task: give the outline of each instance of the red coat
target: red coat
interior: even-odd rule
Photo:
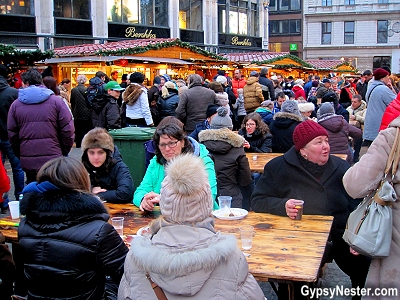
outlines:
[[[235,93],[236,98],[238,98],[238,94],[237,90],[241,88],[242,90],[246,84],[246,80],[243,78],[242,78],[239,80],[238,81],[235,77],[231,82],[232,82],[232,88],[234,95]]]
[[[386,129],[393,120],[400,116],[400,93],[398,93],[396,98],[388,105],[383,115],[380,128],[379,131]]]
[[[9,191],[10,189],[10,181],[5,169],[2,163],[0,163],[0,203],[4,201],[3,200],[1,196],[4,193]],[[0,162],[1,160],[1,152],[0,154]]]
[[[304,88],[299,85],[295,85],[292,89],[293,93],[294,91],[295,99],[298,99],[299,97],[303,97],[305,101],[306,100],[306,96],[305,93]]]

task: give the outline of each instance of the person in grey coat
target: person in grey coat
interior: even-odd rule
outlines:
[[[249,273],[248,264],[242,252],[237,245],[236,236],[219,233],[214,228],[214,219],[212,215],[213,203],[207,173],[202,159],[192,154],[182,154],[172,159],[166,167],[166,176],[161,185],[160,202],[161,216],[150,224],[151,236],[134,238],[124,264],[124,273],[121,280],[118,292],[118,299],[153,300],[158,299],[150,283],[148,277],[161,288],[168,300],[189,299],[199,300],[210,299],[236,299],[263,300],[264,296],[262,290],[253,276]]]
[[[196,129],[196,124],[201,122],[206,118],[206,114],[207,108],[209,104],[216,104],[216,96],[215,92],[202,86],[202,79],[200,75],[196,74],[191,74],[188,78],[189,89],[181,94],[180,95],[180,100],[177,108],[176,109],[176,117],[180,120],[185,124],[185,129],[188,135]]]
[[[363,139],[369,146],[378,134],[383,114],[386,108],[396,97],[392,90],[387,87],[387,84],[390,80],[389,76],[389,72],[381,68],[377,68],[373,73],[374,79],[369,85],[367,91],[365,100],[367,103],[367,110],[365,116],[364,125]]]

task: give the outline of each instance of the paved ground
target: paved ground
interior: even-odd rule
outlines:
[[[328,264],[321,279],[321,288],[332,288],[336,286],[342,286],[345,288],[351,288],[351,283],[349,277],[340,270],[335,262]],[[276,300],[278,299],[275,293],[272,289],[269,283],[260,282],[259,284],[264,292],[265,297],[269,300]],[[69,155],[79,160],[82,153],[81,149],[77,148],[73,148]],[[7,160],[5,166],[7,170],[9,176],[12,182],[12,174],[10,165]],[[352,297],[346,297],[335,297],[336,300],[350,300]],[[11,198],[13,194],[13,184],[9,193]],[[361,155],[365,153],[366,149],[364,146],[361,151]],[[320,300],[325,300],[330,299],[329,297],[321,297]]]

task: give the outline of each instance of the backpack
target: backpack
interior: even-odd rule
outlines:
[[[102,94],[102,92],[99,93],[99,89],[104,83],[105,82],[101,82],[100,84],[89,85],[86,91],[85,92],[85,96],[86,102],[89,108],[92,108],[92,102],[94,98],[98,95]]]

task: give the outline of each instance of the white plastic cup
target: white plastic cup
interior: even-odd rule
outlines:
[[[258,156],[257,155],[253,155],[253,159],[254,161],[258,159]]]
[[[114,228],[122,238],[123,236],[123,229],[124,217],[113,217],[112,219],[111,217],[112,224]]]
[[[254,234],[254,227],[250,225],[244,225],[239,228],[241,236],[241,242],[243,251],[244,250],[248,250],[252,248],[252,241]]]
[[[231,205],[232,199],[232,197],[230,196],[219,196],[218,199],[219,204],[221,213],[224,216],[229,216],[230,212]]]
[[[8,203],[10,210],[11,218],[14,219],[18,219],[20,216],[20,212],[19,201],[11,201]]]

